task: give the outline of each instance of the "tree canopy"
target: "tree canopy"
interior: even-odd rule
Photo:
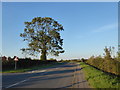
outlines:
[[[28,42],[28,46],[29,47],[20,49],[24,52],[26,52],[30,54],[30,55],[34,55],[40,53],[41,53],[41,60],[47,60],[46,57],[46,55],[50,53],[52,55],[58,56],[60,52],[61,53],[64,53],[64,51],[62,47],[63,43],[63,39],[61,39],[60,32],[61,31],[65,30],[63,28],[63,26],[53,19],[49,17],[37,17],[31,20],[33,21],[30,22],[25,22],[25,26],[24,33],[22,33],[19,35],[25,39],[23,40]]]

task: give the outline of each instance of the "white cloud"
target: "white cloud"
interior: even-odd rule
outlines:
[[[112,23],[114,24],[110,24],[102,26],[92,31],[95,33],[100,32],[102,32],[109,31],[114,29],[115,31],[118,27],[118,24],[116,23]]]

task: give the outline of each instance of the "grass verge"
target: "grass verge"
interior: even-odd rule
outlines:
[[[120,77],[113,75],[109,75],[104,72],[103,72],[92,67],[88,65],[83,62],[80,62],[81,69],[82,67],[83,69],[84,74],[85,72],[85,77],[89,84],[92,88],[119,88],[120,90]]]
[[[2,73],[19,73],[19,72],[27,72],[27,71],[38,70],[38,69],[48,68],[48,67],[51,67],[56,65],[59,65],[63,63],[57,62],[57,63],[53,63],[53,64],[45,64],[46,65],[34,66],[34,67],[30,67],[31,68],[17,69],[17,70],[5,70],[5,71],[2,71]],[[1,72],[0,73],[1,73]]]

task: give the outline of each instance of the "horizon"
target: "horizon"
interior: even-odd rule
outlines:
[[[61,32],[61,35],[63,39],[63,49],[66,51],[58,57],[53,56],[49,55],[48,58],[63,59],[70,59],[79,58],[77,59],[84,58],[88,58],[92,56],[103,55],[105,46],[109,47],[110,46],[116,47],[115,48],[115,53],[118,49],[118,3],[116,2],[98,2],[100,3],[94,2],[82,2],[76,3],[62,2],[56,3],[58,2],[52,2],[46,3],[40,2],[38,3],[34,2],[28,3],[30,2],[18,2],[20,3],[15,2],[11,2],[11,3],[7,2],[3,2],[2,5],[2,10],[3,8],[2,15],[2,23],[3,21],[2,29],[3,27],[2,34],[2,52],[3,56],[11,57],[16,56],[23,58],[25,57],[25,56],[21,54],[20,49],[25,47],[27,46],[26,42],[23,42],[23,38],[19,36],[23,31],[25,27],[24,22],[26,21],[30,21],[35,17],[50,17],[62,24],[65,30]],[[39,55],[36,59],[40,57]],[[34,58],[36,57],[32,57],[30,58]]]

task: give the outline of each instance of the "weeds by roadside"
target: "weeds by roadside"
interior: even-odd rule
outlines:
[[[82,67],[85,74],[85,77],[88,81],[91,87],[96,88],[119,88],[120,90],[120,77],[113,75],[107,75],[106,73],[96,69],[88,65],[83,62],[80,62],[80,66]]]

